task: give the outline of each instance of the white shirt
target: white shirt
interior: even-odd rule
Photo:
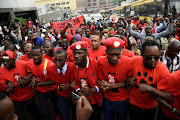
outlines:
[[[63,74],[64,76],[67,69],[67,63],[64,63],[66,64],[62,67],[62,71],[59,69],[57,68],[58,73],[60,74],[62,72]]]

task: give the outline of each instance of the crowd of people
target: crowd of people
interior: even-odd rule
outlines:
[[[0,39],[2,40],[0,49],[1,53],[0,66],[1,64],[0,73],[0,118],[3,120],[23,120],[27,118],[24,111],[28,110],[32,119],[41,120],[49,120],[53,119],[60,120],[68,120],[72,119],[83,120],[116,120],[155,120],[176,120],[180,119],[180,18],[174,18],[170,12],[166,17],[159,17],[148,20],[141,20],[137,17],[131,16],[127,18],[119,18],[118,23],[110,23],[99,20],[95,23],[88,21],[86,25],[82,24],[75,31],[75,36],[73,33],[73,26],[71,22],[67,22],[67,25],[60,31],[56,28],[52,30],[52,26],[47,27],[34,25],[33,21],[29,19],[27,25],[22,26],[20,21],[16,20],[14,26],[8,27],[4,26],[0,27]],[[74,91],[78,96],[75,97],[70,94]],[[67,33],[67,29],[71,29],[71,33]],[[52,117],[52,111],[54,111],[55,117]]]

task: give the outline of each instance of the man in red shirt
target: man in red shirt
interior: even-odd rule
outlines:
[[[117,37],[118,37],[124,41],[125,43],[125,47],[128,47],[128,41],[126,37],[124,36],[124,32],[123,27],[124,26],[121,25],[117,26]]]
[[[115,118],[115,113],[117,113],[117,118],[119,120],[125,120],[127,111],[128,109],[128,93],[127,84],[125,80],[128,75],[128,73],[132,68],[132,66],[131,59],[125,56],[122,56],[122,48],[124,45],[124,41],[119,38],[115,37],[112,37],[105,40],[104,44],[107,48],[107,56],[103,56],[98,58],[98,61],[99,71],[102,71],[102,75],[103,75],[100,79],[99,84],[103,91],[104,91],[103,106],[104,120],[114,120],[116,117]]]
[[[154,41],[150,40],[143,43],[142,48],[142,56],[136,56],[132,58],[133,67],[132,72],[132,76],[134,77],[129,77],[131,78],[127,80],[131,87],[130,90],[129,95],[130,109],[130,115],[131,119],[136,120],[153,120],[155,116],[157,103],[154,99],[150,93],[141,93],[139,89],[139,85],[144,83],[145,84],[152,86],[156,86],[156,85],[159,81],[165,77],[170,74],[168,69],[167,68],[162,62],[158,61],[159,59],[160,53],[158,44]]]
[[[140,87],[140,91],[143,92],[150,92],[157,97],[158,97],[157,101],[160,102],[161,105],[165,105],[161,107],[164,114],[160,116],[161,118],[161,120],[173,120],[180,119],[180,70],[178,70],[166,77],[164,79],[157,83],[157,89],[151,86],[149,86],[145,84],[141,84]],[[161,100],[162,99],[166,101],[168,102],[168,104],[165,102],[162,103]],[[160,99],[158,98],[162,98]]]
[[[49,59],[50,61],[54,62],[54,48],[53,44],[49,41],[46,41],[43,46],[45,53],[45,54],[41,57]]]
[[[26,43],[24,46],[24,50],[26,54],[22,56],[21,56],[20,60],[29,61],[27,60],[31,59],[31,55],[32,45],[31,43]]]
[[[102,96],[100,92],[99,91],[99,87],[97,84],[98,77],[97,76],[97,64],[96,60],[88,57],[88,54],[87,49],[88,45],[87,42],[81,41],[73,44],[72,44],[70,48],[73,50],[73,54],[75,61],[73,64],[72,69],[73,69],[73,73],[74,81],[75,79],[77,86],[76,84],[75,90],[78,95],[81,95],[86,96],[90,103],[93,109],[93,112],[90,118],[90,120],[100,120],[101,118],[101,114],[100,109]]]
[[[106,56],[106,48],[105,47],[100,45],[101,43],[101,38],[97,35],[93,35],[92,39],[91,40],[91,46],[93,46],[89,49],[88,50],[89,57],[92,58],[96,59],[101,56]]]
[[[29,109],[33,116],[37,118],[38,120],[38,109],[35,102],[34,96],[34,92],[31,86],[29,86],[30,77],[27,77],[27,63],[28,62],[15,60],[14,52],[8,50],[2,53],[2,61],[4,65],[0,70],[0,89],[3,93],[4,92],[8,93],[9,96],[13,102],[15,110],[15,112],[18,116],[20,120],[23,120],[24,118],[24,104],[28,110]]]
[[[47,68],[47,78],[50,80],[54,81],[57,94],[56,93],[57,99],[57,103],[59,111],[60,111],[61,117],[64,120],[70,120],[69,108],[72,104],[71,93],[72,89],[71,89],[70,85],[73,79],[71,74],[73,74],[72,71],[71,66],[72,68],[72,63],[68,62],[66,62],[67,60],[67,53],[62,49],[60,49],[56,51],[54,57],[54,64]]]
[[[72,35],[70,35],[66,33],[65,33],[68,28],[72,26],[72,24],[73,23],[69,22],[68,22],[66,27],[65,25],[65,28],[60,31],[61,36],[62,36],[67,39],[68,42],[70,42],[72,38]],[[86,41],[88,43],[88,47],[91,47],[91,44],[89,39],[81,35],[83,35],[83,29],[81,28],[77,28],[75,32],[75,33],[80,35],[82,37],[82,41]]]
[[[50,117],[48,103],[48,97],[49,99],[51,95],[54,95],[53,89],[54,89],[52,85],[55,83],[51,80],[48,80],[46,76],[47,74],[47,69],[52,63],[51,61],[47,59],[42,57],[42,50],[40,46],[34,46],[31,51],[32,57],[34,59],[29,60],[28,63],[28,67],[27,69],[30,77],[31,75],[33,78],[31,82],[32,86],[36,87],[35,88],[38,101],[40,108],[41,113],[42,115],[42,119],[45,120],[50,120]],[[52,102],[53,104],[56,102]]]
[[[64,37],[61,41],[61,46],[63,47],[59,47],[55,48],[55,52],[56,51],[60,49],[62,49],[66,51],[67,55],[67,62],[74,62],[73,52],[70,48],[70,46],[68,46],[68,44],[67,39],[64,39]]]
[[[95,34],[94,33],[95,27],[89,20],[87,23],[87,26],[84,26],[84,29],[89,28],[91,32],[91,35]]]

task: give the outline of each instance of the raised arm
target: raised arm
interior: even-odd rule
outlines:
[[[67,35],[68,34],[65,34],[67,29],[70,27],[72,27],[72,23],[70,22],[68,22],[66,26],[60,31],[61,36],[64,36],[66,39]]]

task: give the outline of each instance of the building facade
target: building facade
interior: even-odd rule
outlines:
[[[37,17],[37,10],[35,2],[35,0],[0,0],[0,19],[1,17],[0,21],[0,25],[8,25],[11,19],[14,19],[16,17],[22,17],[26,19],[30,18],[31,17],[34,22],[36,18],[37,19],[38,15]]]
[[[103,9],[112,8],[113,6],[113,0],[87,0],[87,8],[90,9],[100,9],[98,10]]]
[[[77,10],[76,0],[47,0],[49,1],[45,0],[36,0],[36,4],[37,6],[40,5],[50,5],[50,7],[57,7],[61,8],[65,10],[69,10],[73,11]]]

